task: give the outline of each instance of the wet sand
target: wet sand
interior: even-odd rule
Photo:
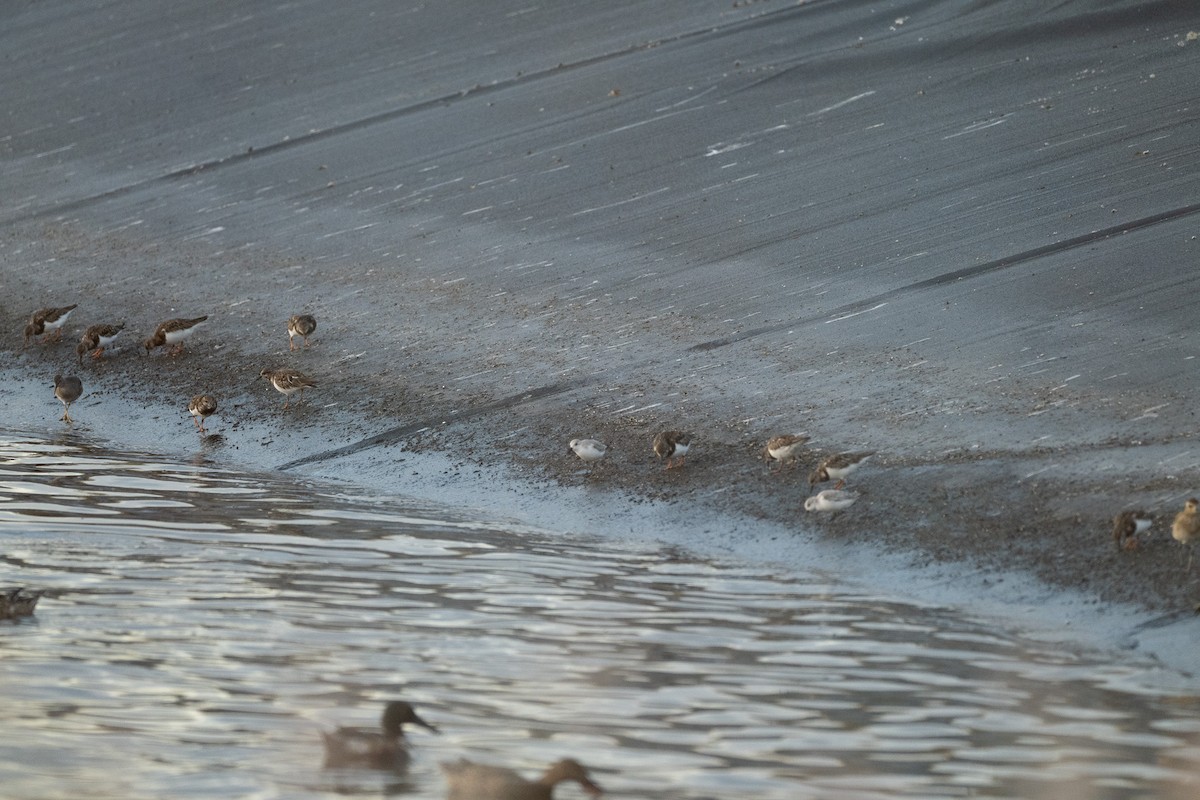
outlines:
[[[14,11],[0,39],[14,61],[0,98],[8,112],[6,195],[0,203],[0,325],[9,332],[0,367],[48,386],[56,371],[78,369],[88,393],[72,410],[79,430],[125,444],[194,449],[186,399],[204,390],[220,397],[218,459],[392,487],[399,493],[431,478],[411,475],[405,453],[446,456],[445,483],[487,482],[499,466],[533,498],[605,497],[589,523],[602,530],[614,505],[679,508],[680,517],[761,521],[762,530],[796,529],[925,565],[962,565],[981,594],[1014,573],[1109,604],[1133,603],[1188,636],[1200,596],[1200,567],[1186,575],[1169,519],[1200,486],[1194,395],[1197,125],[1194,109],[1200,53],[1184,3],[1112,3],[1101,9],[1016,2],[964,9],[960,3],[677,3],[572,9],[448,3],[436,9],[367,2],[352,16],[315,3],[234,11],[185,9],[146,15],[132,2],[110,17],[52,2]],[[824,452],[876,449],[879,454],[851,480],[864,499],[834,518],[803,514],[807,469]],[[210,315],[184,356],[138,356],[137,345],[163,318]],[[36,307],[79,302],[63,344],[20,348],[20,329]],[[118,353],[76,369],[73,345],[85,325],[122,319],[130,326]],[[803,431],[813,437],[802,467],[773,475],[758,456],[769,435]],[[4,389],[12,425],[52,425],[62,410],[50,393]],[[257,376],[265,365],[302,368],[321,383],[293,410]],[[1137,552],[1117,552],[1109,533],[1113,514],[1139,506],[1158,520]],[[661,428],[691,430],[696,444],[683,469],[664,471],[649,448]],[[310,349],[288,352],[285,320],[301,310],[318,317]],[[611,456],[591,469],[567,453],[567,440],[583,435],[607,441]]]

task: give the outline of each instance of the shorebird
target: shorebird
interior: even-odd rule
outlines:
[[[856,492],[834,489],[827,489],[805,499],[804,508],[808,511],[838,511],[847,508],[856,502],[860,495]]]
[[[305,314],[306,315],[294,315],[289,319],[287,327],[289,338],[289,351],[295,350],[294,337],[302,337],[303,341],[303,347],[306,348],[310,345],[308,338],[316,329],[316,321],[313,316]]]
[[[64,413],[60,420],[69,423],[73,422],[69,415],[69,408],[72,403],[79,399],[83,391],[81,380],[74,376],[65,377],[60,374],[54,377],[54,394],[65,406]]]
[[[1185,572],[1190,572],[1193,554],[1192,549],[1192,543],[1200,529],[1200,513],[1198,509],[1200,501],[1195,498],[1190,498],[1186,501],[1184,510],[1178,513],[1174,519],[1172,530],[1172,537],[1182,545],[1187,548],[1188,556]]]
[[[809,484],[813,485],[833,479],[838,481],[834,488],[841,489],[845,484],[845,479],[873,455],[875,451],[865,451],[861,452],[849,452],[832,455],[823,460],[817,468],[809,475]]]
[[[380,769],[400,770],[407,766],[410,756],[402,727],[408,723],[419,725],[434,733],[438,732],[437,728],[423,720],[408,702],[392,701],[385,706],[378,729],[355,727],[340,727],[331,732],[321,731],[325,747],[324,768],[359,766]]]
[[[764,460],[772,460],[781,465],[786,463],[794,465],[797,457],[804,444],[808,442],[810,437],[802,434],[793,435],[789,434],[772,437],[767,441],[763,453]]]
[[[194,424],[200,433],[207,433],[203,423],[207,417],[217,412],[217,403],[215,398],[211,395],[201,394],[191,398],[188,407],[188,411],[193,417]]]
[[[82,365],[84,355],[90,352],[93,359],[100,359],[103,355],[105,348],[110,345],[125,327],[125,323],[121,322],[115,325],[107,324],[100,324],[89,326],[83,334],[79,343],[76,348],[79,364]]]
[[[595,462],[605,457],[607,448],[605,444],[595,439],[574,439],[569,442],[569,448],[582,460],[586,462]]]
[[[184,348],[184,341],[189,337],[208,319],[207,315],[191,319],[178,318],[165,321],[158,326],[153,335],[145,340],[143,345],[148,354],[156,347],[167,345],[171,345],[171,355],[178,355]]]
[[[1152,518],[1146,512],[1139,510],[1127,510],[1119,513],[1113,519],[1113,527],[1112,532],[1115,543],[1119,550],[1129,550],[1136,549],[1139,545],[1138,535],[1149,528],[1152,523]]]
[[[30,321],[24,330],[23,350],[31,337],[45,334],[41,343],[45,343],[53,337],[55,341],[61,340],[63,326],[72,312],[79,304],[74,304],[64,307],[44,308],[37,311],[31,316]]]
[[[291,393],[300,392],[298,402],[302,402],[304,389],[316,387],[317,383],[310,377],[298,371],[284,368],[280,369],[264,368],[260,373],[260,377],[268,379],[276,390],[284,394],[286,399],[283,408],[287,410]]]
[[[564,758],[548,768],[540,778],[530,781],[510,769],[480,764],[463,759],[456,762],[445,762],[440,765],[448,783],[447,800],[551,800],[555,786],[564,781],[576,781],[589,796],[598,797],[602,792],[601,788],[591,779],[586,769],[575,759]]]
[[[664,431],[657,434],[653,441],[653,449],[659,459],[667,458],[666,468],[671,469],[677,466],[683,466],[684,460],[690,448],[690,435],[681,431]],[[677,458],[679,463],[674,463]]]

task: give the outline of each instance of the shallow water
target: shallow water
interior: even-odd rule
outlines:
[[[436,762],[466,756],[531,772],[565,754],[585,762],[612,798],[1196,797],[1200,771],[1200,700],[1161,688],[1148,664],[1053,650],[940,610],[853,590],[830,576],[712,560],[649,545],[638,547],[494,523],[459,511],[194,463],[98,449],[70,433],[52,440],[0,432],[0,584],[49,588],[33,619],[0,623],[0,785],[4,798],[311,798],[345,794],[442,797],[446,791]],[[321,768],[320,727],[374,723],[386,698],[408,698],[443,734],[411,733],[416,755],[407,775]],[[573,784],[557,796],[583,797]]]

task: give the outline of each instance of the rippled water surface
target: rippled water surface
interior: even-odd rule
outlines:
[[[612,798],[1200,797],[1200,707],[1195,698],[1155,690],[1145,666],[1052,651],[937,610],[847,589],[832,579],[500,525],[435,506],[355,496],[335,488],[91,448],[70,436],[52,441],[0,434],[0,583],[50,589],[31,620],[0,623],[0,795],[6,798],[312,798],[346,794],[442,798],[446,790],[436,762],[465,755],[529,772],[566,754],[585,762]],[[385,699],[408,698],[443,734],[411,733],[416,755],[407,774],[321,769],[320,728],[375,722]],[[558,789],[560,799],[585,796],[571,784]]]

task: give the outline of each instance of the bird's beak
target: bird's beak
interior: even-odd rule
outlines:
[[[412,721],[416,724],[419,725],[436,734],[440,733],[437,727],[427,722],[414,713]]]

